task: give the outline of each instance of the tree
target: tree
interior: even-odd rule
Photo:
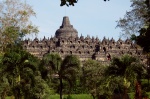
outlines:
[[[35,12],[33,10],[31,6],[25,3],[22,3],[21,0],[3,0],[1,1],[0,2],[0,13],[1,11],[0,16],[0,47],[3,52],[4,47],[5,49],[7,45],[7,44],[14,43],[21,39],[27,34],[36,33],[38,32],[37,27],[33,25],[31,21],[30,22],[30,17],[33,16],[35,16]]]
[[[143,47],[143,51],[147,53],[149,53],[150,51],[150,44],[147,42],[150,42],[150,4],[150,0],[149,1],[147,0],[146,0],[146,4],[148,9],[147,13],[144,18],[149,19],[144,23],[144,27],[142,27],[139,31],[140,34],[139,35],[134,38],[136,39],[134,39],[137,43],[138,44],[142,47]]]
[[[121,77],[122,81],[121,83],[120,81],[120,85],[123,85],[123,94],[125,95],[127,94],[127,90],[130,86],[130,83],[133,87],[136,81],[136,84],[139,84],[140,82],[141,77],[142,79],[142,74],[143,74],[145,69],[144,68],[143,64],[141,64],[139,60],[137,58],[127,55],[125,55],[120,58],[117,57],[113,58],[111,63],[109,67],[108,68],[106,73],[111,76],[111,78],[115,79],[113,78],[116,77]]]
[[[51,74],[53,78],[58,78],[59,80],[59,89],[60,99],[62,99],[63,81],[63,80],[67,81],[70,87],[69,86],[69,90],[71,90],[71,88],[76,78],[76,75],[78,71],[80,65],[80,61],[79,60],[76,56],[72,55],[70,55],[66,56],[62,61],[61,58],[59,55],[60,54],[53,53],[52,54],[48,54],[44,56],[41,62],[42,64],[40,65],[44,67],[43,68],[47,67],[45,68],[50,71],[51,70],[54,72]],[[47,74],[48,70],[47,72],[44,68],[43,70],[45,71],[41,74],[45,74],[43,75]]]
[[[142,27],[140,31],[140,35],[135,37],[135,40],[137,43],[138,44],[142,47],[144,52],[149,53],[150,51],[150,44],[147,42],[150,42],[150,23],[149,26],[143,28]]]
[[[131,5],[132,9],[131,11],[127,11],[123,18],[120,18],[118,22],[117,20],[117,27],[121,28],[122,30],[122,35],[126,37],[131,37],[131,35],[138,35],[139,33],[138,31],[144,26],[145,22],[149,21],[147,20],[149,19],[144,16],[147,15],[147,7],[145,3],[145,0],[131,0],[132,4]]]
[[[33,76],[28,76],[31,77],[32,77],[31,80],[29,80],[30,78],[27,77],[27,78],[29,81],[30,82],[24,83],[21,87],[21,88],[23,92],[24,99],[48,99],[50,92],[50,90],[48,89],[50,89],[48,85],[42,78],[39,71],[36,71],[34,75],[33,73]]]
[[[60,96],[62,94],[62,90],[63,86],[62,80],[64,80],[68,82],[69,82],[69,86],[71,86],[69,88],[70,92],[73,85],[76,80],[76,77],[78,73],[80,65],[80,61],[79,60],[76,56],[72,55],[69,55],[65,57],[61,65],[60,70],[58,74],[59,74],[60,86]],[[61,97],[60,99],[62,99]]]
[[[13,94],[15,97],[15,99],[21,99],[22,95],[23,96],[27,99],[39,99],[45,96],[47,91],[46,92],[46,87],[48,87],[44,84],[46,84],[41,78],[40,79],[41,75],[39,75],[38,70],[39,60],[35,57],[29,53],[23,50],[22,49],[22,48],[15,45],[10,45],[3,57],[2,60],[1,71],[2,69],[1,74],[5,75],[2,77],[6,77],[8,80],[10,89],[12,90]],[[40,82],[37,82],[37,78],[39,80]]]
[[[64,6],[65,5],[69,6],[70,5],[75,6],[73,5],[79,1],[77,0],[61,0],[61,2],[60,6]],[[103,0],[106,1],[110,1],[108,0]]]
[[[47,81],[48,85],[52,88],[55,89],[56,92],[58,92],[59,88],[59,86],[58,88],[59,84],[58,77],[59,77],[58,72],[60,70],[60,66],[62,62],[62,60],[59,54],[53,53],[49,54],[44,55],[44,56],[41,61],[39,67],[39,69],[41,73],[42,78],[46,81]]]
[[[2,70],[2,73],[7,75],[7,77],[5,78],[7,78],[14,93],[16,99],[20,99],[21,95],[20,90],[22,88],[18,87],[20,84],[21,78],[22,80],[22,74],[20,73],[23,73],[23,70],[26,63],[27,60],[28,62],[27,57],[28,57],[26,53],[25,55],[25,52],[20,50],[21,49],[8,49],[6,53],[5,53],[3,58],[2,60],[2,64],[3,64],[1,68],[2,68],[3,72]]]
[[[83,68],[83,78],[82,76],[83,80],[83,87],[84,85],[86,89],[87,88],[91,94],[92,94],[93,98],[94,99],[97,97],[97,98],[102,95],[106,94],[106,92],[105,87],[104,89],[106,83],[105,80],[106,80],[104,75],[106,67],[107,66],[102,65],[102,64],[95,60],[87,60],[83,65],[82,70]]]
[[[150,52],[150,44],[147,42],[150,42],[150,35],[149,37],[150,33],[150,0],[132,0],[132,6],[131,4],[132,10],[127,12],[126,11],[125,17],[120,19],[118,22],[117,27],[121,28],[123,32],[123,35],[129,37],[133,40],[139,45],[142,47],[143,47],[143,51],[147,53]]]
[[[5,99],[6,96],[8,91],[10,90],[8,80],[6,77],[7,76],[2,73],[2,67],[1,69],[2,65],[2,61],[3,55],[1,53],[0,58],[0,76],[1,74],[0,81],[0,95],[1,99]]]

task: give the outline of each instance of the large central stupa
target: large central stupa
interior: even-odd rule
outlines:
[[[55,34],[56,38],[67,38],[71,37],[75,38],[78,37],[78,33],[76,29],[73,28],[73,25],[70,24],[69,17],[65,16],[66,17],[63,17],[62,25],[60,27],[56,32]]]

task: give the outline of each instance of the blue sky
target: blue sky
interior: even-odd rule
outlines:
[[[121,18],[125,15],[126,11],[128,11],[132,8],[130,8],[131,3],[130,0],[111,0],[107,2],[105,2],[102,0],[78,0],[78,3],[74,5],[76,6],[65,7],[67,6],[60,7],[60,0],[38,0],[40,1],[34,0],[26,0],[26,2],[30,4],[33,8],[36,13],[36,18],[32,18],[32,22],[38,26],[40,31],[38,35],[36,36],[39,38],[43,38],[44,36],[47,38],[55,35],[55,31],[59,28],[62,23],[62,20],[64,16],[68,16],[70,20],[70,22],[78,32],[79,37],[82,33],[83,36],[88,36],[86,35],[97,37],[97,36],[101,39],[103,39],[104,35],[107,38],[112,38],[112,37],[117,40],[120,36],[121,29],[116,28],[117,23],[115,22]],[[33,39],[35,37],[33,36],[29,36]]]

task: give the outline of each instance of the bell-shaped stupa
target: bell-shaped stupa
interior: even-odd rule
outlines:
[[[67,38],[71,37],[74,38],[78,37],[78,33],[76,29],[73,28],[73,25],[70,24],[69,17],[65,16],[66,17],[63,17],[62,25],[60,27],[56,32],[55,34],[56,38]]]

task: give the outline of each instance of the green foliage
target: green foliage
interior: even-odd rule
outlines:
[[[132,56],[128,55],[125,55],[121,57],[120,58],[116,57],[113,58],[110,65],[106,71],[106,73],[109,77],[108,81],[107,81],[108,86],[110,86],[110,89],[113,85],[114,89],[111,91],[116,93],[116,90],[120,92],[119,93],[127,94],[127,90],[131,88],[132,90],[134,87],[136,82],[137,85],[138,81],[139,83],[145,70],[144,65],[140,63],[140,61],[136,58]]]
[[[61,0],[61,2],[60,6],[66,5],[69,6],[70,5],[74,6],[74,3],[77,3],[78,0]]]
[[[80,63],[79,59],[75,56],[73,55],[69,55],[67,56],[62,60],[60,56],[58,55],[60,54],[54,53],[50,53],[52,54],[48,54],[44,56],[41,62],[40,67],[39,67],[41,71],[42,77],[43,78],[49,82],[50,81],[51,81],[50,86],[54,85],[53,86],[54,88],[59,90],[60,96],[62,99],[62,92],[64,87],[63,86],[64,82],[67,82],[67,86],[69,94],[71,90],[71,89],[74,84],[75,83],[77,74],[79,69]],[[55,85],[57,86],[54,86]]]
[[[38,74],[37,76],[36,74],[34,78],[35,82],[34,80],[34,85],[32,85],[32,86],[28,84],[29,85],[24,86],[24,89],[23,87],[25,94],[24,95],[25,99],[40,99],[38,98],[43,99],[47,99],[49,96],[50,92],[49,87],[46,82],[42,79],[41,80],[41,76]]]
[[[60,6],[64,6],[64,5],[69,6],[72,5],[70,6],[75,6],[73,5],[79,1],[77,0],[61,0],[61,2]],[[106,1],[110,1],[108,0],[103,0]]]
[[[65,57],[61,65],[60,69],[58,73],[59,73],[60,77],[63,77],[61,78],[69,82],[70,87],[73,86],[74,81],[75,82],[77,75],[79,71],[80,62],[78,58],[76,56],[72,55],[69,55]]]
[[[142,50],[147,53],[150,52],[150,44],[147,42],[150,42],[150,18],[149,20],[150,14],[150,5],[149,0],[131,0],[132,4],[132,6],[131,4],[132,10],[127,12],[126,12],[125,16],[118,21],[117,27],[121,28],[123,32],[123,35],[131,38],[131,40],[133,40],[144,49]]]
[[[71,94],[72,99],[93,99],[91,95],[87,94]],[[49,95],[50,99],[59,99],[59,95],[50,95],[50,97]],[[69,95],[64,95],[64,99],[68,96]]]
[[[147,7],[145,3],[145,0],[131,0],[132,4],[131,5],[132,8],[131,11],[127,11],[123,18],[120,18],[118,22],[117,20],[117,27],[118,27],[122,29],[122,35],[126,37],[131,37],[131,35],[133,35],[137,36],[139,34],[138,31],[144,26],[145,22],[147,22],[149,18],[144,17],[146,14],[147,16]]]
[[[31,25],[30,17],[35,16],[35,12],[33,10],[31,6],[26,3],[24,3],[20,0],[3,0],[1,1],[0,2],[0,13],[0,41],[1,39],[0,46],[0,51],[3,51],[4,48],[6,48],[7,44],[13,44],[17,42],[21,42],[19,41],[22,40],[22,36],[23,37],[27,34],[39,33],[37,27],[32,24]]]
[[[140,60],[139,59],[132,56],[126,55],[122,56],[121,58],[115,57],[113,58],[111,63],[109,67],[108,68],[107,72],[106,73],[110,75],[117,76],[121,76],[131,80],[131,79],[133,80],[137,78],[138,77],[142,78],[141,77],[143,72],[144,74],[145,68],[144,70],[144,65],[140,63]]]
[[[147,27],[141,28],[140,32],[139,30],[140,34],[140,35],[135,38],[135,40],[137,43],[138,44],[142,47],[143,47],[144,52],[148,52],[146,53],[150,52],[150,44],[147,42],[150,42],[150,22],[149,25]]]
[[[0,79],[0,93],[1,99],[4,99],[7,95],[7,94],[9,91],[10,90],[9,85],[8,79],[4,76],[1,76]]]
[[[65,98],[63,99],[73,99],[71,95],[70,94]]]
[[[74,85],[71,90],[71,93],[74,94],[84,94],[89,93],[88,88],[85,87],[83,81],[84,80],[81,74],[77,79]]]
[[[104,88],[106,83],[105,82],[106,79],[105,78],[104,74],[106,66],[105,66],[101,64],[97,61],[93,60],[87,60],[83,65],[83,78],[81,79],[85,79],[83,81],[83,87],[84,85],[86,89],[87,88],[92,95],[94,97],[98,97],[96,96],[102,95],[104,94],[106,90]]]
[[[62,60],[59,54],[55,53],[51,53],[53,54],[46,54],[42,59],[40,63],[39,69],[41,72],[42,78],[45,79],[50,79],[49,75],[50,76],[52,76],[54,74],[58,74],[59,69],[60,71],[60,66],[62,62]]]
[[[149,80],[146,79],[142,79],[141,81],[142,89],[146,92],[150,92]]]
[[[5,77],[5,79],[6,79],[4,83],[7,84],[6,80],[7,81],[8,79],[8,87],[13,93],[16,99],[20,98],[24,96],[25,99],[37,99],[47,97],[47,96],[49,93],[49,88],[46,82],[42,79],[40,74],[38,71],[39,59],[35,57],[29,53],[23,50],[22,49],[21,47],[14,45],[10,45],[3,57],[2,59],[1,70],[2,70],[1,73],[2,74],[4,75],[1,77]],[[5,89],[7,88],[6,86]],[[3,85],[4,87],[4,84]]]
[[[150,52],[150,44],[146,42],[150,42],[150,22],[149,21],[150,19],[149,18],[150,17],[150,10],[149,10],[148,15],[146,15],[147,17],[146,18],[148,17],[149,20],[147,22],[145,22],[145,24],[144,24],[146,26],[143,27],[139,30],[139,35],[138,36],[133,35],[132,37],[134,36],[134,38],[133,38],[137,42],[137,44],[139,44],[141,47],[143,47],[143,51],[147,53]],[[150,9],[150,8],[149,8]]]

